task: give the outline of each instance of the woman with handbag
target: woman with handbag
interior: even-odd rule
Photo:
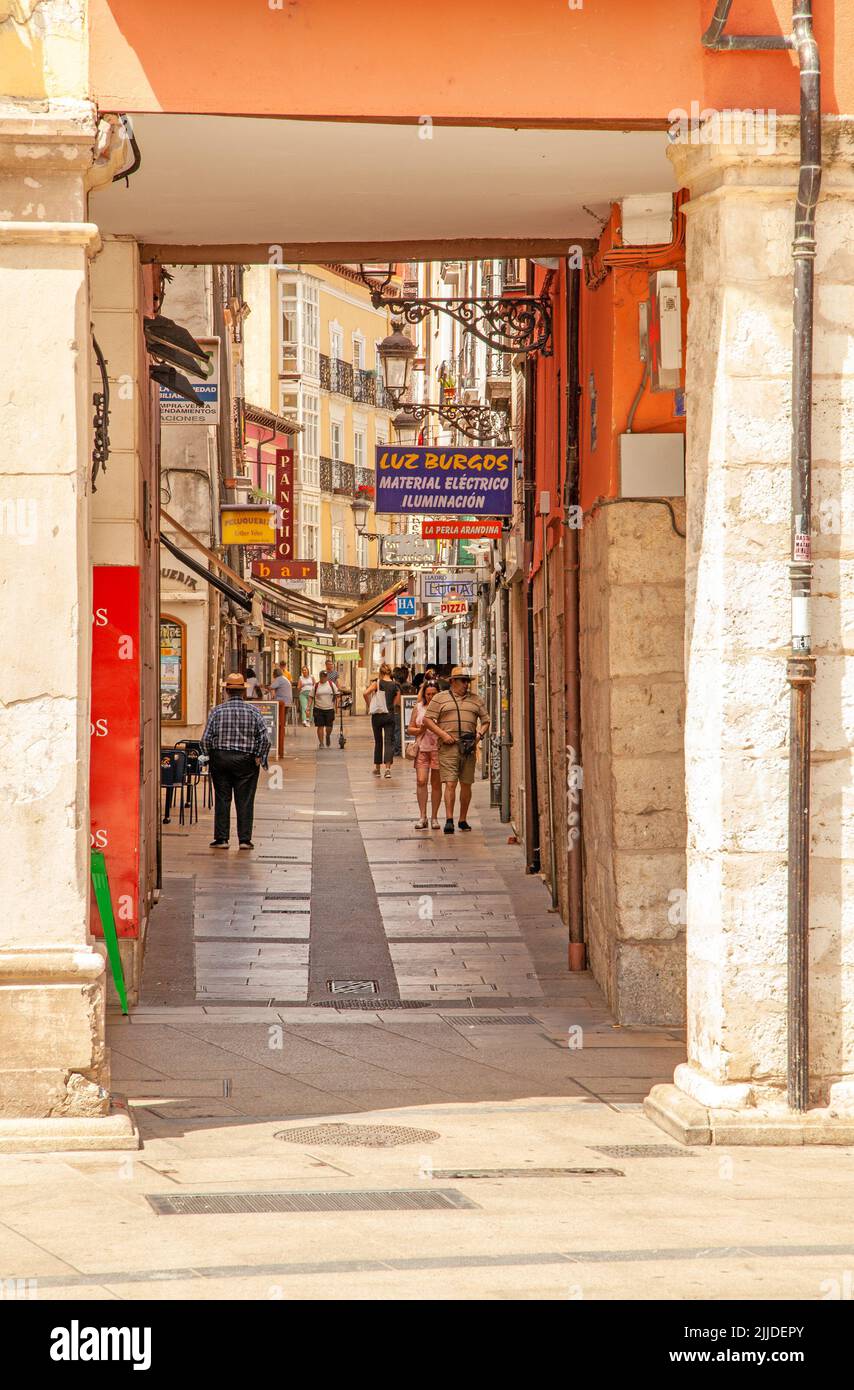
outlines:
[[[364,692],[364,698],[371,720],[374,737],[374,776],[379,777],[381,773],[381,764],[385,763],[384,777],[390,778],[394,755],[394,728],[396,717],[395,711],[400,702],[400,686],[393,680],[391,668],[387,663],[382,663],[378,674]]]
[[[440,824],[437,813],[442,800],[442,786],[439,772],[438,745],[438,736],[424,725],[424,717],[430,702],[438,692],[438,687],[433,681],[425,680],[422,684],[418,700],[413,710],[407,733],[415,736],[413,741],[406,745],[406,758],[413,758],[416,777],[416,793],[421,817],[415,824],[415,829],[424,830],[428,827],[427,810],[428,781],[430,786],[432,805],[431,829],[440,829]]]

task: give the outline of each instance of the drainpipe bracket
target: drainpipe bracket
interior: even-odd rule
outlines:
[[[787,679],[792,686],[804,686],[814,683],[816,675],[816,661],[814,656],[793,656],[787,660]]]

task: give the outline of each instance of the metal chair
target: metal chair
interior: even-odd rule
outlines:
[[[173,748],[161,748],[160,763],[160,788],[166,790],[166,797],[163,820],[164,825],[170,823],[172,806],[176,789],[180,791],[179,824],[184,824],[185,802],[184,793],[187,768],[187,756],[184,749],[177,747]]]

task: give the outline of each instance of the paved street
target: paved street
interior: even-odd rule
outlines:
[[[827,1297],[854,1262],[854,1219],[841,1195],[851,1180],[851,1152],[826,1149],[682,1150],[644,1118],[639,1105],[652,1084],[669,1079],[684,1050],[677,1032],[616,1028],[592,979],[564,971],[564,929],[489,805],[486,784],[477,784],[470,835],[415,831],[414,771],[399,761],[389,782],[372,778],[367,723],[348,721],[348,748],[316,752],[313,730],[290,735],[286,760],[259,793],[255,854],[210,852],[211,813],[164,829],[165,891],[153,921],[142,1004],[131,1020],[111,1019],[113,1087],[128,1097],[145,1143],[140,1153],[6,1157],[0,1160],[0,1267],[5,1277],[33,1279],[40,1298],[539,1299]],[[374,983],[378,993],[331,995],[328,981]]]

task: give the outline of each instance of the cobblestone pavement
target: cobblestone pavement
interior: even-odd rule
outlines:
[[[616,1027],[592,978],[567,973],[565,931],[489,803],[486,784],[476,785],[470,835],[417,832],[412,768],[400,761],[390,781],[372,778],[366,720],[352,720],[346,749],[315,750],[313,732],[290,733],[287,758],[260,790],[254,854],[209,851],[212,815],[164,828],[164,893],[152,920],[142,1003],[129,1021],[113,1016],[109,1030],[114,1090],[127,1096],[144,1142],[138,1153],[8,1156],[0,1160],[0,1272],[45,1299],[395,1299],[844,1298],[854,1260],[851,1153],[826,1149],[680,1149],[644,1117],[640,1103],[652,1084],[669,1079],[684,1050],[676,1031]],[[375,981],[377,994],[332,996],[328,981]]]

